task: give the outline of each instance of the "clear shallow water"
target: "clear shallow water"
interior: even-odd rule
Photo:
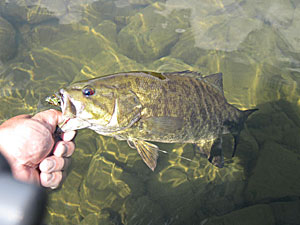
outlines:
[[[205,74],[223,72],[225,94],[228,101],[240,108],[260,108],[249,120],[242,134],[236,157],[231,158],[232,145],[230,136],[225,138],[224,148],[226,160],[224,169],[214,168],[189,145],[173,144],[158,144],[161,149],[167,150],[169,154],[160,153],[158,165],[154,173],[146,167],[136,152],[128,147],[127,143],[98,135],[88,130],[79,131],[76,140],[77,149],[74,155],[72,167],[64,184],[60,190],[51,192],[45,223],[50,224],[239,224],[299,224],[300,168],[299,148],[300,144],[299,93],[300,71],[300,1],[214,1],[178,0],[156,1],[147,0],[91,1],[8,1],[0,1],[0,107],[0,120],[4,120],[18,114],[33,113],[50,108],[43,99],[63,86],[75,81],[112,73],[137,70],[170,71],[194,70]],[[186,157],[194,161],[185,160],[177,156]]]

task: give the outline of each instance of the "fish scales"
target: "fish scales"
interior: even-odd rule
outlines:
[[[210,151],[202,150],[207,156],[210,162],[217,166],[222,167],[223,158],[221,149],[222,135],[231,132],[235,139],[235,149],[239,134],[247,117],[257,109],[241,111],[228,103],[223,93],[222,74],[215,74],[204,77],[195,72],[187,71],[168,73],[144,72],[132,72],[115,74],[75,83],[64,89],[59,90],[62,100],[61,106],[66,122],[61,127],[63,131],[90,128],[100,134],[114,137],[120,140],[127,140],[130,147],[136,148],[144,161],[153,171],[155,167],[159,149],[156,145],[146,142],[151,141],[169,143],[196,143],[200,148],[206,145],[210,145]]]
[[[147,131],[147,140],[153,139],[158,140],[162,142],[179,142],[177,141],[193,142],[194,140],[193,135],[187,135],[185,131],[190,131],[193,126],[191,125],[201,123],[203,120],[203,116],[197,117],[194,115],[198,115],[200,107],[198,107],[197,101],[199,101],[198,97],[193,94],[194,90],[191,91],[191,88],[189,84],[189,79],[182,77],[177,81],[172,79],[174,78],[165,76],[170,79],[159,83],[155,82],[151,82],[149,86],[143,85],[141,89],[137,91],[137,94],[142,93],[146,90],[160,90],[158,91],[152,91],[148,92],[147,98],[143,98],[142,104],[148,109],[146,114],[149,118],[150,116],[157,117],[172,116],[185,120],[187,129],[178,130],[178,134],[170,135],[167,139],[156,133],[150,134]],[[190,102],[197,102],[193,106],[189,104],[181,104],[185,101]],[[192,117],[193,114],[193,120],[187,119]]]

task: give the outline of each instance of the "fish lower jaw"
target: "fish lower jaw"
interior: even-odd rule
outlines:
[[[116,135],[116,132],[106,130],[100,129],[98,128],[100,127],[95,127],[92,126],[88,128],[90,129],[101,135],[106,136],[111,136],[109,137],[114,136]]]
[[[92,125],[90,123],[84,120],[83,120],[76,118],[66,118],[59,126],[63,132],[72,131],[80,129],[88,128]]]

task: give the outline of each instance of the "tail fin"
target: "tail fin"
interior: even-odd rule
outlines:
[[[240,133],[244,126],[244,124],[248,117],[254,112],[258,110],[257,108],[255,109],[251,109],[243,111],[242,112],[243,114],[241,120],[240,120],[236,130],[234,131],[236,132],[232,132],[232,134],[234,138],[234,147],[232,155],[233,158],[236,152],[237,145],[239,141],[239,139]]]

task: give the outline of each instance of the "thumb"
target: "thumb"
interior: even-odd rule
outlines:
[[[62,114],[61,112],[53,109],[48,110],[44,111],[38,113],[31,118],[34,119],[40,122],[48,128],[51,133],[54,133],[55,130],[57,125],[63,121]]]

